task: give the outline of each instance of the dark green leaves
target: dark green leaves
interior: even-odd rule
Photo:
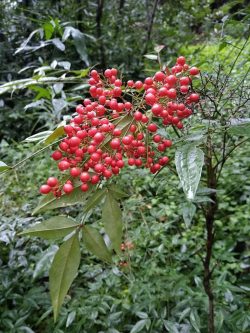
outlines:
[[[73,219],[65,217],[66,216],[56,216],[58,217],[53,217],[48,220],[41,223],[37,224],[26,230],[20,233],[19,235],[23,235],[36,236],[41,237],[47,239],[58,239],[63,237],[70,233],[78,227],[78,225]]]
[[[246,118],[244,122],[242,118],[242,122],[240,122],[237,124],[229,128],[228,132],[233,135],[238,136],[243,136],[250,137],[250,120]]]
[[[197,190],[201,175],[202,168],[204,163],[204,154],[202,150],[191,144],[187,144],[176,151],[175,158],[176,167],[177,171],[182,187],[187,199],[192,200],[194,199]]]
[[[112,261],[111,253],[109,251],[102,237],[99,232],[95,228],[85,225],[83,228],[82,233],[83,237],[83,241],[87,249],[96,256],[102,260],[111,263]]]
[[[104,197],[106,193],[106,190],[104,189],[98,189],[100,190],[96,190],[93,194],[88,200],[85,205],[84,210],[86,212],[87,212],[99,204]]]
[[[61,245],[54,258],[49,274],[50,292],[54,314],[54,320],[56,320],[58,316],[60,308],[67,293],[77,273],[80,261],[80,248],[79,244],[78,233],[76,233],[70,238]]]
[[[115,199],[111,191],[107,191],[106,198],[103,206],[102,215],[102,219],[104,226],[104,228],[111,241],[113,247],[118,254],[120,251],[120,246],[122,238],[122,213],[118,203]]]

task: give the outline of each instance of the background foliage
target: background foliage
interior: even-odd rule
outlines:
[[[179,332],[183,333],[206,332],[207,302],[201,279],[203,269],[200,256],[204,243],[204,222],[200,214],[196,214],[191,226],[185,224],[182,215],[184,197],[175,177],[165,170],[154,179],[141,169],[126,173],[126,169],[116,183],[128,191],[129,197],[123,202],[126,237],[134,243],[135,248],[129,252],[131,270],[122,270],[118,267],[106,266],[86,252],[81,262],[80,271],[63,307],[59,321],[54,325],[48,291],[48,268],[58,246],[48,242],[18,237],[16,233],[29,225],[43,218],[30,216],[38,200],[37,188],[55,167],[45,150],[38,160],[34,159],[19,167],[16,172],[1,175],[0,184],[1,215],[0,234],[0,332],[103,332],[107,333],[126,332]],[[125,76],[131,76],[135,79],[143,77],[157,68],[157,63],[145,57],[144,54],[154,54],[154,47],[158,44],[166,45],[161,61],[169,63],[180,53],[184,54],[205,71],[209,71],[220,62],[226,67],[234,58],[235,53],[249,33],[249,9],[245,1],[177,1],[141,1],[137,5],[131,0],[109,1],[9,1],[5,0],[1,2],[0,51],[1,70],[0,105],[0,159],[12,165],[36,151],[37,147],[33,142],[20,142],[37,132],[51,130],[71,112],[75,103],[86,94],[86,68],[95,65],[99,68],[118,66]],[[213,286],[216,297],[216,326],[218,332],[250,332],[249,302],[250,298],[249,259],[250,255],[249,232],[250,201],[249,154],[249,143],[232,156],[221,176],[221,186],[219,190],[219,209],[216,219],[216,245],[214,251],[215,264]],[[239,78],[246,73],[249,66],[249,43],[244,50],[241,60],[234,70],[234,75]],[[63,214],[70,214],[77,219],[81,213],[81,205],[62,209]],[[97,209],[89,218],[89,223],[97,225],[101,212]],[[50,212],[42,216],[46,218],[56,213]]]

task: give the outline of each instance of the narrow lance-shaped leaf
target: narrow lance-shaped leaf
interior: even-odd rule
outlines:
[[[63,243],[57,252],[54,258],[49,274],[50,293],[51,297],[54,314],[54,319],[56,322],[59,312],[60,308],[67,293],[77,273],[80,262],[80,248],[79,244],[78,233],[75,233],[73,236]]]
[[[42,131],[44,132],[37,133],[31,136],[26,138],[24,141],[27,142],[31,142],[42,141],[48,137],[48,136],[52,134],[52,131]]]
[[[84,211],[87,212],[96,206],[101,202],[104,197],[106,193],[106,189],[99,189],[94,192],[92,196],[90,196],[86,203],[84,207]]]
[[[196,211],[196,206],[191,202],[185,202],[182,206],[181,208],[182,214],[185,224],[187,228],[190,227],[191,223]]]
[[[113,247],[117,253],[120,253],[120,248],[122,237],[122,213],[118,203],[115,199],[110,191],[107,191],[107,193],[102,212],[102,219],[104,226],[104,228],[106,232],[110,239],[111,243]]]
[[[123,191],[117,184],[112,184],[110,185],[109,186],[109,190],[113,195],[114,196],[118,199],[120,199],[124,197],[126,197],[129,195]]]
[[[112,258],[111,254],[106,245],[103,238],[99,232],[95,228],[88,226],[85,225],[82,230],[83,240],[84,243],[87,249],[96,256],[102,260],[103,260],[110,263],[112,262]]]
[[[24,235],[35,236],[41,237],[47,239],[58,239],[63,237],[70,233],[74,230],[79,226],[73,219],[63,216],[55,216],[57,217],[53,217],[48,220],[41,223],[37,224],[22,232],[18,234],[20,235]]]
[[[61,126],[57,128],[46,138],[45,143],[45,144],[49,144],[52,143],[59,138],[59,137],[64,135],[65,134],[64,130],[64,126]]]
[[[194,199],[197,190],[201,175],[202,169],[204,162],[204,154],[202,150],[193,145],[187,144],[176,151],[175,158],[176,167],[177,171],[182,187],[187,199],[192,200]]]

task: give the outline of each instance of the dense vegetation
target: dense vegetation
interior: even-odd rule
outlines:
[[[1,66],[0,107],[0,160],[9,165],[17,165],[15,169],[1,174],[0,185],[1,212],[0,237],[0,333],[35,332],[101,332],[105,333],[130,332],[172,333],[211,332],[208,327],[208,293],[204,288],[204,273],[208,230],[205,229],[204,208],[212,207],[215,200],[217,205],[214,216],[212,257],[208,270],[214,300],[215,332],[250,332],[250,261],[249,225],[250,207],[250,192],[249,99],[249,22],[250,12],[246,1],[141,1],[135,5],[133,0],[107,1],[65,1],[5,1],[1,2],[0,56]],[[78,275],[65,299],[58,321],[54,324],[48,290],[48,270],[60,243],[17,236],[27,227],[57,214],[54,210],[39,216],[31,214],[39,200],[38,188],[56,167],[50,158],[50,151],[46,150],[23,163],[17,164],[43,147],[33,135],[45,131],[51,131],[63,120],[73,113],[75,105],[88,95],[87,75],[92,65],[99,70],[117,66],[125,78],[142,79],[160,69],[156,60],[157,45],[166,45],[160,54],[162,63],[173,64],[177,55],[182,54],[201,69],[203,81],[197,87],[204,102],[203,117],[190,120],[188,133],[191,144],[207,147],[207,122],[211,123],[210,110],[222,110],[212,121],[213,154],[223,161],[217,175],[216,196],[204,188],[210,188],[211,173],[204,166],[196,202],[188,206],[177,176],[166,167],[154,177],[142,169],[126,169],[115,179],[116,185],[129,194],[122,201],[125,240],[132,241],[135,247],[128,252],[130,269],[122,269],[117,262],[112,265],[104,264],[84,248]],[[61,208],[61,213],[80,220],[82,216],[82,204]],[[98,205],[88,217],[88,222],[100,229],[101,209]],[[244,126],[229,133],[224,128],[233,121]],[[230,140],[228,146],[223,145],[223,139]],[[240,113],[233,117],[234,110]],[[220,99],[220,89],[224,89]],[[229,151],[230,157],[224,158]]]

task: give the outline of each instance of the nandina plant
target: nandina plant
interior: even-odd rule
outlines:
[[[107,69],[102,73],[92,70],[88,81],[90,98],[85,98],[81,104],[77,105],[74,113],[68,124],[60,127],[46,139],[47,143],[63,136],[59,141],[57,149],[51,155],[57,164],[62,176],[51,175],[44,184],[40,186],[40,191],[45,197],[36,209],[35,213],[48,209],[56,208],[81,201],[85,202],[83,219],[79,224],[69,217],[61,216],[55,217],[34,226],[22,233],[29,235],[38,236],[48,239],[58,239],[69,235],[63,243],[54,257],[49,276],[51,296],[54,312],[54,318],[56,319],[64,299],[77,272],[80,261],[80,251],[79,238],[81,234],[83,242],[89,251],[108,263],[112,263],[112,255],[118,256],[121,267],[126,267],[127,263],[121,252],[130,246],[122,242],[123,237],[122,214],[119,204],[119,199],[126,195],[112,183],[112,179],[119,174],[126,164],[131,167],[146,168],[153,174],[159,173],[161,169],[167,166],[170,160],[168,152],[172,146],[172,139],[158,133],[158,129],[165,127],[172,127],[176,132],[183,129],[185,125],[185,120],[198,111],[196,107],[200,97],[194,90],[192,86],[193,80],[199,77],[199,69],[188,65],[184,57],[180,56],[173,67],[158,71],[151,77],[145,78],[144,82],[130,80],[123,82],[116,68]],[[109,237],[111,244],[109,249],[105,243],[102,236],[97,230],[85,223],[86,214],[104,199],[102,214],[102,220],[105,232]],[[188,197],[193,200],[198,184],[197,180],[193,187],[188,190]],[[201,160],[194,167],[200,176],[202,165]],[[196,152],[197,147],[189,147],[190,152]],[[203,152],[198,149],[199,157],[203,160]],[[182,163],[180,155],[178,165]]]
[[[51,156],[57,163],[60,175],[51,175],[40,188],[40,192],[44,197],[33,213],[37,213],[78,203],[84,203],[84,213],[81,222],[65,216],[55,216],[26,230],[20,234],[42,237],[46,239],[64,239],[54,258],[49,274],[50,290],[55,320],[57,319],[61,305],[77,273],[80,261],[80,239],[87,249],[106,263],[116,265],[122,269],[128,269],[129,263],[126,259],[126,251],[133,247],[132,243],[123,240],[122,212],[118,202],[127,195],[113,181],[125,167],[124,172],[129,172],[130,168],[147,168],[152,174],[152,181],[165,168],[177,175],[186,197],[182,211],[186,227],[189,227],[198,208],[205,220],[206,240],[203,248],[196,253],[201,257],[204,268],[203,285],[208,298],[208,332],[215,332],[215,299],[212,283],[212,277],[217,268],[212,256],[215,239],[214,223],[218,209],[218,198],[217,191],[221,173],[226,162],[236,148],[247,141],[250,131],[245,109],[250,97],[243,88],[247,75],[243,75],[238,82],[231,80],[233,69],[245,45],[244,44],[227,74],[218,67],[213,74],[200,73],[199,69],[188,65],[184,57],[179,57],[173,68],[162,68],[151,77],[145,78],[144,82],[131,80],[124,82],[116,69],[106,69],[104,73],[91,70],[89,82],[89,98],[85,98],[76,108],[69,123],[61,125],[44,140],[46,148],[58,145]],[[110,241],[108,245],[100,231],[88,224],[87,219],[89,212],[102,202],[102,221],[106,235]],[[239,104],[236,100],[236,95],[241,96]],[[6,165],[2,164],[2,170],[7,169]],[[204,186],[199,185],[201,177],[203,182]]]

